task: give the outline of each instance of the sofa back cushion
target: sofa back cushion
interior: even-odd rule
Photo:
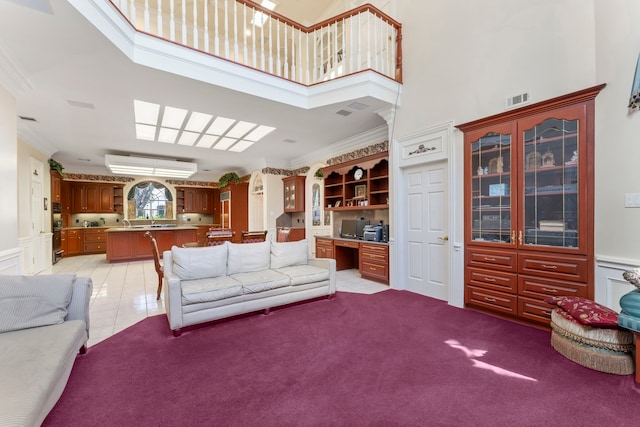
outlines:
[[[271,268],[275,269],[298,265],[304,265],[308,263],[308,243],[307,239],[302,239],[304,240],[289,242],[271,242]]]
[[[209,278],[227,275],[227,263],[228,247],[226,241],[225,244],[215,246],[184,248],[173,246],[171,250],[171,257],[173,261],[172,271],[179,277],[186,280]]]
[[[0,275],[0,333],[29,328],[63,323],[67,313],[67,308],[71,300],[75,274],[57,274],[53,275],[23,276]]]
[[[270,240],[263,242],[242,244],[238,243],[229,243],[228,268],[228,274],[244,273],[265,270],[270,268]]]

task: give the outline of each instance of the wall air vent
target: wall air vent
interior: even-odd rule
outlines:
[[[530,95],[528,92],[524,92],[506,98],[505,101],[505,108],[507,109],[522,105],[528,103],[530,99]]]

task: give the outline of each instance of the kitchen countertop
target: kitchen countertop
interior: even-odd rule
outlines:
[[[315,238],[334,240],[338,241],[353,242],[372,244],[375,244],[387,246],[389,245],[388,242],[378,241],[371,241],[360,239],[350,238],[338,237],[334,237],[327,235],[314,235]]]
[[[183,225],[177,226],[171,225],[167,226],[159,225],[146,225],[142,226],[120,227],[111,227],[106,230],[106,232],[134,232],[138,231],[161,230],[196,230],[198,226],[187,226]]]

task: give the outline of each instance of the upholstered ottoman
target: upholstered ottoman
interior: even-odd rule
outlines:
[[[551,297],[546,301],[557,306],[551,313],[551,326],[552,330],[551,343],[554,349],[570,360],[588,368],[607,373],[621,375],[629,375],[634,373],[635,365],[633,356],[634,344],[634,336],[629,332],[618,328],[618,316],[616,312],[587,299],[576,297]]]
[[[620,300],[620,305],[622,310],[618,317],[618,324],[623,328],[630,330],[636,337],[636,343],[640,334],[640,289],[635,289],[635,290],[622,296]],[[625,271],[624,276],[630,283],[638,286],[637,277],[637,270]],[[640,384],[640,371],[636,371],[635,381]],[[640,353],[636,352],[636,365],[640,364]]]

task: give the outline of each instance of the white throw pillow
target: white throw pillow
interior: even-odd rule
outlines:
[[[171,250],[173,263],[173,270],[179,278],[189,280],[196,279],[210,278],[227,275],[227,258],[228,252],[226,241],[224,245],[202,247],[184,248],[173,246]]]
[[[289,242],[271,242],[271,268],[274,269],[298,265],[303,265],[308,263],[308,243],[307,239],[302,239],[304,240]]]
[[[228,270],[229,275],[240,273],[251,272],[265,270],[270,268],[270,241],[240,244],[234,243],[229,243]]]
[[[72,294],[76,274],[56,274],[54,275],[20,276],[0,275],[0,332],[6,332],[23,329],[63,323]]]

